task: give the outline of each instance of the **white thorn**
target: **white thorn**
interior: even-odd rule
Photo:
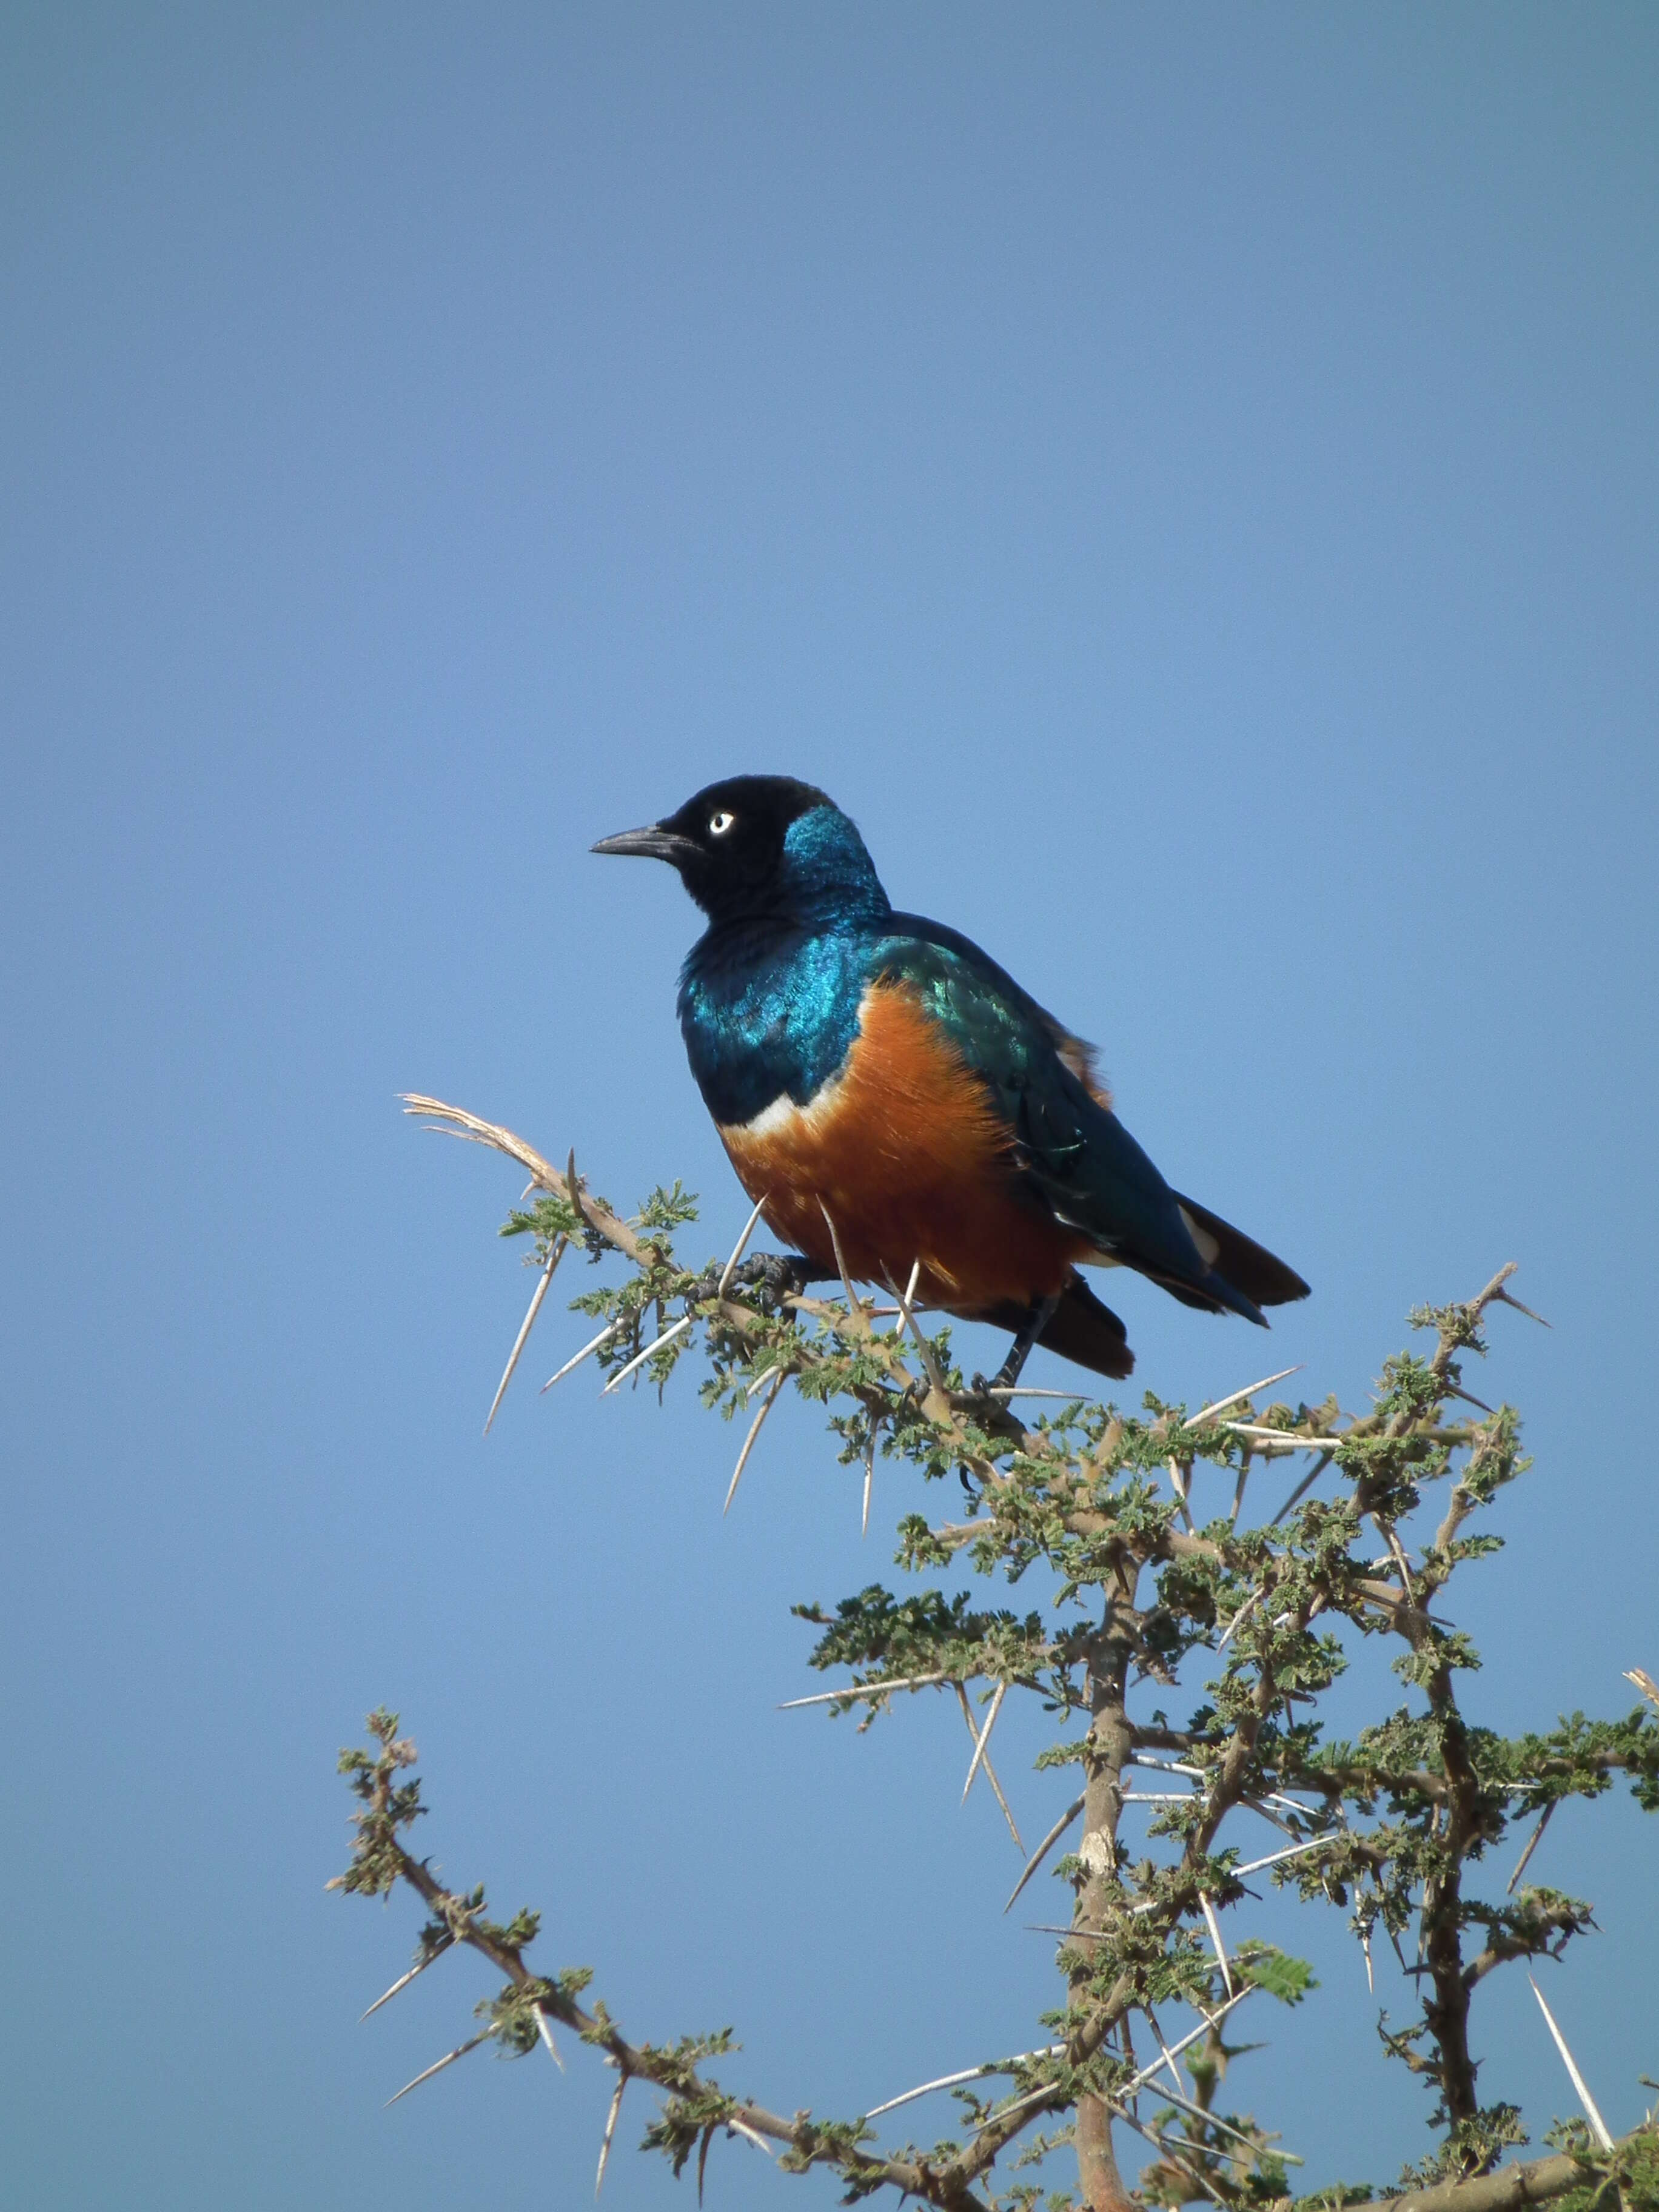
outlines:
[[[728,1513],[742,1473],[763,1425],[777,1399],[787,1375],[787,1369],[778,1370],[771,1389],[757,1413],[743,1446],[732,1477],[723,1507],[723,1516]]]
[[[1200,1902],[1221,1971],[1224,1989],[1229,1998],[1235,1994],[1231,1969],[1223,1943],[1218,1918],[1212,1900],[1206,1893],[1200,1893]]]
[[[543,1395],[603,1346],[623,1325],[619,1318],[610,1322],[556,1372],[542,1388]]]
[[[736,1268],[757,1223],[769,1197],[769,1194],[757,1202],[720,1278],[715,1293],[716,1300],[724,1298]]]
[[[568,1242],[562,1237],[556,1243],[548,1262],[538,1283],[505,1367],[483,1430],[487,1436],[517,1365],[555,1273]]]
[[[493,2027],[463,2044],[416,2075],[386,2102],[386,2107],[398,2101],[423,2082],[494,2036],[495,2031]]]
[[[947,1673],[941,1671],[908,1678],[902,1678],[815,1694],[784,1702],[779,1705],[778,1710],[792,1710],[846,1699],[881,1696],[891,1692],[942,1685],[956,1679]]]
[[[596,2175],[595,2196],[596,2201],[600,2193],[623,2098],[628,2078],[625,2074],[618,2081],[612,2097],[605,2124]]]
[[[1080,1795],[1046,1835],[1027,1863],[1026,1866],[1004,1907],[1005,1914],[1010,1910],[1053,1845],[1083,1810],[1086,1801],[1085,1796]]]
[[[1006,1692],[1007,1683],[1000,1681],[996,1686],[982,1729],[975,1733],[975,1747],[960,1802],[964,1803],[985,1754],[991,1733]],[[966,1692],[962,1692],[965,1702]]]
[[[1611,2152],[1614,2148],[1613,2140],[1579,2070],[1564,2037],[1535,1980],[1529,1972],[1528,1978],[1598,2143],[1604,2151]]]
[[[1300,1363],[1234,1392],[1207,1406],[1184,1424],[1188,1428],[1194,1427],[1241,1401],[1253,1397],[1255,1393],[1299,1371],[1304,1363]]]
[[[601,1395],[609,1395],[656,1352],[676,1340],[693,1325],[694,1316],[688,1316],[671,1326],[613,1375],[605,1386]]]

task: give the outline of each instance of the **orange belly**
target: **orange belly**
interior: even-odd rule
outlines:
[[[719,1128],[738,1177],[775,1233],[833,1274],[836,1261],[825,1216],[831,1218],[851,1276],[902,1287],[920,1261],[919,1299],[966,1315],[1058,1294],[1091,1246],[1020,1191],[1011,1134],[984,1087],[902,985],[876,985],[865,994],[858,1033],[842,1072],[805,1108],[782,1097],[750,1123]]]

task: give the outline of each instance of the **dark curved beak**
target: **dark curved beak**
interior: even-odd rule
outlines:
[[[603,838],[590,848],[593,854],[657,858],[677,866],[697,854],[698,849],[693,840],[659,825],[651,825]]]

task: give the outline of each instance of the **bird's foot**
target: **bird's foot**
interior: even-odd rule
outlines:
[[[758,1290],[767,1304],[776,1308],[790,1297],[800,1296],[811,1282],[822,1279],[821,1272],[804,1254],[760,1253],[747,1257],[732,1273],[728,1285]],[[698,1286],[700,1295],[712,1298],[719,1285],[719,1276],[712,1273],[702,1279]]]

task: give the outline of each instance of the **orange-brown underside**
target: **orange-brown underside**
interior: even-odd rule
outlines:
[[[719,1130],[739,1179],[776,1235],[832,1273],[836,1264],[824,1211],[832,1218],[853,1278],[904,1285],[915,1261],[921,1263],[919,1298],[965,1314],[1057,1294],[1091,1247],[1018,1192],[1010,1135],[985,1089],[904,987],[884,984],[868,992],[848,1062],[828,1094],[763,1135],[739,1126]]]

